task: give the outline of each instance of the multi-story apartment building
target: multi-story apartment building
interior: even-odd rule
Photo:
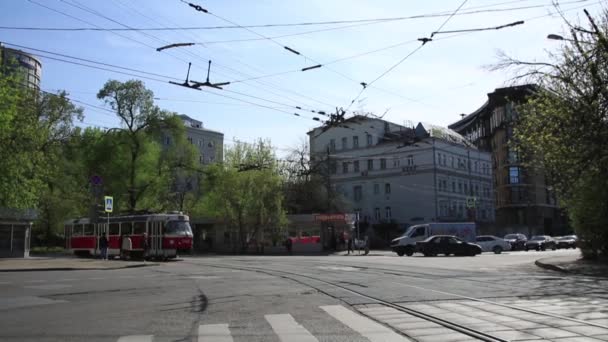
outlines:
[[[331,189],[341,196],[346,204],[346,211],[359,212],[361,220],[373,224],[390,222],[405,226],[421,222],[474,220],[478,222],[493,222],[494,210],[490,153],[479,151],[460,135],[447,129],[419,123],[415,128],[363,116],[356,116],[337,127],[320,127],[308,132],[312,159],[318,163],[326,163],[329,167]]]
[[[5,47],[0,44],[0,72],[21,74],[23,78],[23,84],[30,88],[39,89],[41,80],[42,64],[37,58],[25,52],[18,50]]]
[[[512,143],[514,125],[517,119],[517,105],[523,103],[526,99],[535,89],[535,85],[523,85],[514,87],[500,88],[491,93],[487,94],[488,99],[481,107],[448,127],[461,134],[481,150],[492,153],[492,169],[496,210],[496,225],[506,232],[516,231],[529,234],[546,234],[551,235],[565,233],[567,229],[566,219],[559,207],[553,193],[547,183],[543,173],[523,166],[522,161],[517,149]]]
[[[199,164],[206,165],[215,162],[223,162],[223,141],[224,137],[223,133],[205,128],[202,122],[194,119],[186,115],[179,115],[179,117],[183,122],[186,128],[186,135],[189,142],[197,147],[199,154]],[[171,145],[173,138],[169,134],[165,134],[163,144],[167,146]]]

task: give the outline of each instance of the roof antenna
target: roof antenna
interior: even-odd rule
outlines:
[[[463,118],[467,115],[466,114],[462,113],[458,115],[462,116],[460,117]]]

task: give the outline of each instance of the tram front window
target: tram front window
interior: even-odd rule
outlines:
[[[189,222],[185,221],[169,221],[166,226],[165,230],[165,234],[172,235],[188,236],[192,236],[193,235]]]

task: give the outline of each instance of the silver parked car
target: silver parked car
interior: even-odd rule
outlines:
[[[480,245],[485,253],[491,251],[497,254],[503,253],[501,252],[511,250],[511,244],[503,239],[495,236],[489,235],[481,235],[476,237],[476,244]]]

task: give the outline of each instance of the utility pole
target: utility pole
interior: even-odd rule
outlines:
[[[326,183],[327,191],[327,212],[330,213],[331,211],[331,199],[332,195],[331,182],[331,169],[330,150],[330,146],[328,145],[326,150],[327,156],[326,155],[327,175]]]

